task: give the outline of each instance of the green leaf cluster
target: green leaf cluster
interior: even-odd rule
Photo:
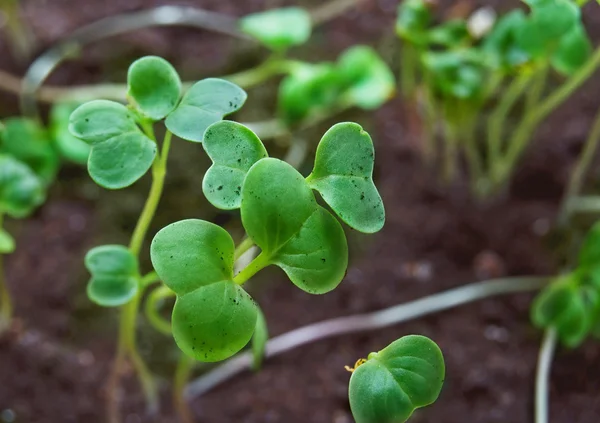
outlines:
[[[574,271],[558,278],[549,285],[537,296],[532,305],[531,316],[534,325],[540,328],[555,328],[562,343],[569,347],[577,347],[590,335],[600,336],[600,223],[596,223],[588,233],[580,250],[578,266]]]
[[[312,29],[312,22],[309,14],[305,9],[298,7],[288,7],[284,8],[274,9],[248,15],[239,20],[240,29],[247,34],[255,38],[267,47],[277,52],[281,52],[291,47],[303,44],[309,39]]]
[[[374,156],[372,140],[359,125],[352,123],[336,124],[324,135],[318,147],[313,172],[306,179],[289,164],[280,160],[266,157],[267,153],[259,139],[247,128],[234,122],[222,121],[208,127],[203,145],[213,162],[204,179],[203,188],[211,204],[224,209],[240,208],[242,222],[248,236],[262,251],[239,275],[233,276],[233,240],[223,228],[201,220],[184,220],[165,227],[155,236],[151,248],[152,263],[163,282],[178,295],[172,318],[173,333],[177,343],[184,352],[201,361],[218,361],[233,355],[248,343],[257,327],[263,331],[254,302],[241,286],[249,278],[266,266],[273,265],[280,267],[294,284],[304,291],[314,294],[326,293],[335,288],[343,278],[348,264],[348,246],[342,226],[332,213],[318,204],[313,190],[317,191],[340,219],[356,230],[368,233],[376,232],[383,226],[385,215],[382,202],[372,179]],[[266,335],[258,332],[254,345],[256,351],[266,341]]]
[[[97,100],[86,103],[74,110],[70,116],[69,132],[89,145],[88,171],[95,182],[108,189],[118,189],[127,187],[139,180],[151,167],[157,156],[157,147],[152,124],[163,119],[168,130],[183,139],[195,142],[202,142],[206,130],[211,124],[221,120],[226,115],[238,110],[244,103],[246,95],[242,89],[227,81],[211,78],[197,82],[182,96],[181,79],[171,64],[159,57],[148,56],[135,61],[128,70],[128,107],[112,101]]]
[[[36,207],[43,203],[45,196],[45,187],[41,179],[34,173],[30,167],[10,155],[0,154],[0,214],[4,214],[16,218],[20,218],[28,216]],[[10,250],[14,249],[14,244],[8,234],[4,232],[2,236],[2,249],[6,250]],[[12,243],[13,247],[9,247]]]
[[[398,339],[379,352],[369,354],[368,359],[352,372],[349,387],[349,396],[351,411],[357,423],[403,423],[409,419],[415,409],[430,405],[438,398],[445,379],[445,366],[442,352],[436,344],[427,337],[416,335],[409,335]]]
[[[278,107],[281,118],[288,124],[295,124],[320,111],[354,106],[367,110],[371,110],[379,107],[389,99],[395,92],[395,79],[390,69],[381,57],[371,48],[367,46],[353,46],[342,53],[336,63],[302,64],[293,68],[290,74],[281,81],[278,98]]]

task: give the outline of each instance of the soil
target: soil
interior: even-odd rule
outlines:
[[[558,271],[561,260],[548,233],[556,213],[563,187],[596,111],[600,80],[593,80],[543,125],[505,198],[486,205],[472,203],[464,186],[441,187],[431,168],[423,164],[419,155],[419,131],[408,108],[397,98],[365,120],[365,114],[349,113],[339,118],[362,123],[376,141],[377,184],[386,204],[387,219],[384,231],[372,237],[350,232],[351,262],[346,279],[334,293],[313,297],[292,287],[277,269],[262,272],[251,287],[252,294],[264,310],[272,336],[323,319],[380,309],[474,281],[505,275],[551,275]],[[19,250],[7,259],[7,275],[19,317],[11,332],[0,339],[0,422],[105,422],[103,387],[114,349],[117,313],[91,305],[85,295],[86,274],[81,262],[87,248],[102,242],[126,243],[148,187],[147,179],[124,191],[110,192],[96,188],[81,168],[66,166],[46,205],[26,222],[10,222],[9,230],[17,235]],[[433,406],[418,411],[410,422],[524,423],[532,421],[534,372],[541,334],[529,324],[528,308],[533,295],[524,294],[490,299],[372,333],[340,337],[299,348],[267,362],[259,373],[245,373],[190,403],[196,421],[212,423],[231,422],[352,422],[347,399],[348,374],[343,368],[405,334],[416,333],[431,337],[439,344],[446,358],[447,378],[441,397]],[[64,66],[51,78],[51,83],[64,84],[122,80],[130,58],[145,54],[159,54],[171,60],[188,77],[224,74],[251,65],[257,50],[247,43],[189,29],[164,28],[147,30],[90,46],[80,60]],[[600,415],[600,347],[590,341],[575,351],[559,349],[552,369],[550,414],[554,423],[597,423]],[[175,220],[195,216],[220,222],[239,235],[235,214],[216,214],[201,196],[200,181],[208,162],[195,145],[179,142],[175,145],[165,196],[150,233]],[[390,52],[390,39],[396,0],[367,1],[358,11],[348,12],[318,30],[311,45],[297,52],[300,57],[315,58],[330,57],[353,43],[370,43]],[[151,0],[90,2],[22,0],[25,16],[40,41],[40,51],[79,26],[102,17],[165,3]],[[170,404],[169,383],[177,353],[172,341],[154,333],[140,317],[139,343],[143,354],[160,378],[163,393],[160,415],[146,416],[138,385],[129,377],[121,394],[124,422],[178,422]],[[209,0],[201,2],[177,2],[237,15],[284,3],[276,0],[228,1]],[[239,120],[265,119],[270,111],[260,104],[273,104],[273,87],[251,91],[250,97],[260,98]],[[5,39],[0,39],[1,68],[21,73],[24,68],[10,60]],[[595,9],[585,18],[595,40],[600,39],[600,13]],[[0,92],[3,116],[17,113],[15,98]],[[323,126],[307,134],[316,139]]]

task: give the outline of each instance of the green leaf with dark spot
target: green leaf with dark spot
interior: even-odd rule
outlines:
[[[257,307],[258,312],[257,317],[255,330],[252,339],[253,369],[256,371],[261,368],[265,353],[266,344],[269,337],[267,323],[264,315],[262,311]]]
[[[69,103],[57,103],[51,108],[50,115],[50,134],[59,153],[68,160],[80,164],[86,164],[91,150],[91,145],[72,135],[69,130],[69,122],[72,112],[80,105]]]
[[[298,7],[288,7],[286,8],[274,9],[248,15],[240,19],[240,26],[241,30],[259,40],[262,44],[275,51],[281,51],[293,46],[304,44],[310,37],[312,26],[310,15],[306,10]]]
[[[445,377],[445,367],[442,353],[437,345],[427,337],[416,335],[403,336],[377,353],[371,353],[367,361],[356,369],[351,376],[349,388],[349,398],[352,413],[357,423],[402,423],[408,420],[416,409],[432,404],[439,396]]]
[[[172,317],[172,329],[175,340],[182,351],[200,361],[211,362],[223,360],[238,352],[249,342],[254,331],[257,317],[257,308],[251,297],[239,286],[233,282],[233,268],[234,244],[229,234],[219,226],[202,220],[190,219],[171,224],[157,233],[151,244],[151,257],[154,268],[164,283],[177,294],[177,298]]]
[[[203,180],[203,191],[207,199],[217,208],[228,210],[239,208],[241,203],[241,190],[247,173],[251,166],[259,160],[268,156],[266,149],[258,137],[248,128],[238,123],[230,121],[221,121],[210,126],[206,131],[203,146],[213,163],[206,173]]]
[[[259,161],[249,171],[242,189],[242,200],[241,209],[242,221],[248,235],[262,250],[261,255],[268,263],[277,265],[283,269],[294,284],[305,291],[315,294],[325,293],[335,288],[343,278],[347,267],[348,253],[345,235],[338,221],[326,210],[317,204],[312,191],[305,179],[292,166],[278,159],[265,158]]]
[[[15,241],[13,237],[5,230],[1,228],[0,229],[0,254],[9,254],[15,251]]]
[[[82,105],[71,114],[69,130],[72,134],[86,142],[92,147],[88,161],[88,170],[93,180],[101,186],[111,189],[120,189],[131,185],[143,176],[150,168],[156,155],[157,150],[156,143],[140,131],[131,112],[124,106],[115,102],[104,100],[95,100]]]
[[[176,109],[167,116],[165,124],[172,133],[185,140],[202,143],[206,129],[211,125],[223,119],[223,117],[240,109],[246,100],[247,95],[243,89],[236,85],[225,80],[213,78],[207,78],[196,83],[186,92]]]
[[[338,70],[342,83],[344,94],[344,100],[345,104],[351,104],[367,110],[376,109],[392,97],[395,91],[395,77],[386,63],[371,47],[358,45],[349,48],[342,54],[338,60]]]
[[[125,246],[117,245],[103,245],[92,249],[88,252],[85,258],[85,263],[86,267],[91,274],[91,278],[88,285],[87,290],[88,297],[94,302],[102,306],[109,307],[121,306],[129,302],[137,294],[139,273],[137,260],[129,250]]]
[[[385,222],[385,212],[383,203],[372,179],[374,163],[374,150],[371,138],[358,124],[347,122],[337,124],[328,130],[321,140],[317,148],[313,172],[308,176],[307,181],[312,188],[318,191],[327,203],[343,221],[351,227],[361,232],[372,233],[379,231]]]
[[[43,203],[45,196],[45,188],[39,177],[25,164],[10,156],[0,154],[0,213],[16,218],[26,217],[38,206]]]
[[[582,23],[578,23],[575,27],[562,37],[557,49],[551,59],[552,64],[555,69],[565,75],[571,75],[583,66],[587,61],[591,55],[592,51],[592,44]]]
[[[162,58],[154,56],[147,56],[133,62],[129,68],[128,73],[128,95],[133,101],[136,108],[145,116],[155,121],[161,120],[175,109],[181,95],[181,81],[177,72],[171,64]]]
[[[4,121],[4,130],[0,132],[1,137],[0,154],[4,154],[11,155],[31,168],[41,179],[46,185],[50,184],[54,179],[58,170],[59,164],[59,158],[57,153],[54,149],[47,131],[39,124],[33,120],[25,118],[11,118]]]

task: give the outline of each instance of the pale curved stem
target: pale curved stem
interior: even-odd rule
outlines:
[[[548,417],[549,380],[553,356],[557,341],[557,334],[554,328],[546,330],[540,349],[538,357],[538,363],[536,375],[535,400],[535,423],[548,423]]]
[[[275,337],[268,341],[265,353],[265,359],[284,353],[300,346],[324,339],[345,334],[379,329],[485,298],[497,295],[538,290],[546,284],[549,278],[545,277],[513,277],[470,284],[375,312],[331,319],[305,326]],[[251,367],[253,358],[251,352],[245,352],[238,355],[192,382],[187,386],[185,394],[187,398],[193,398],[201,395],[230,379],[237,374]]]

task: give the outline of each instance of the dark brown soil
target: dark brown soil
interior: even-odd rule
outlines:
[[[334,293],[313,297],[294,288],[276,269],[263,272],[250,288],[266,314],[272,336],[327,318],[375,310],[474,281],[505,275],[550,275],[558,271],[559,261],[545,235],[552,223],[566,178],[598,106],[599,81],[597,77],[544,125],[505,199],[483,206],[471,202],[463,186],[442,188],[418,156],[419,134],[407,108],[396,99],[370,117],[355,112],[339,118],[360,121],[371,133],[376,143],[378,184],[386,205],[387,221],[383,232],[371,237],[348,232],[351,243],[351,264],[346,279]],[[9,229],[18,235],[19,250],[7,259],[7,277],[15,298],[18,321],[11,333],[0,339],[0,421],[36,423],[105,421],[103,386],[114,348],[117,313],[90,305],[85,295],[86,274],[81,259],[89,247],[101,242],[126,243],[146,193],[148,180],[121,192],[106,192],[92,185],[83,169],[66,167],[46,206],[25,223],[11,223]],[[529,325],[530,294],[491,299],[373,333],[346,336],[306,346],[269,361],[258,374],[245,373],[190,404],[197,422],[284,422],[339,423],[352,422],[347,399],[348,374],[343,367],[407,333],[425,334],[438,342],[445,355],[448,376],[439,402],[414,414],[413,422],[523,423],[532,421],[534,372],[541,333]],[[91,46],[80,61],[62,67],[50,81],[59,84],[122,80],[130,58],[149,53],[166,56],[189,77],[224,74],[252,63],[253,48],[245,43],[193,30],[172,28],[147,30]],[[597,423],[600,416],[600,349],[592,341],[576,351],[558,350],[552,371],[551,408],[552,423]],[[201,197],[200,180],[207,163],[197,146],[176,142],[166,194],[152,231],[180,218],[199,217],[226,222],[235,232],[235,215],[217,214]],[[298,52],[301,57],[331,57],[347,46],[357,42],[375,44],[388,51],[396,0],[371,1],[318,30],[313,45]],[[82,24],[112,14],[167,3],[147,0],[91,2],[22,0],[27,16],[44,47]],[[124,422],[176,422],[169,396],[170,377],[177,354],[172,341],[154,333],[140,317],[140,349],[164,384],[161,414],[153,418],[146,416],[137,383],[128,379],[123,395]],[[201,2],[177,2],[238,15],[285,2],[256,0],[243,2],[209,0]],[[273,90],[250,92],[270,106],[258,103],[241,117],[247,120],[269,117]],[[18,72],[21,68],[9,60],[5,40],[0,38],[1,68]],[[587,20],[596,40],[600,39],[600,15],[596,7]],[[16,113],[15,99],[0,92],[3,113]],[[315,138],[323,128],[310,133]]]

